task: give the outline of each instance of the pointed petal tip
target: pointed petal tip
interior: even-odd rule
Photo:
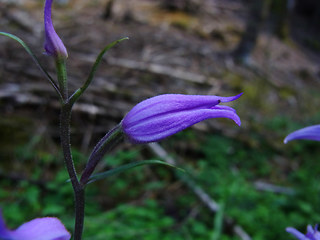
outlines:
[[[290,141],[295,140],[299,140],[299,139],[303,140],[307,140],[320,141],[320,125],[314,125],[310,126],[300,129],[297,130],[288,134],[284,140],[284,142],[285,144]]]
[[[220,97],[219,101],[222,102],[230,102],[236,100],[242,96],[244,94],[242,93],[236,95],[235,96],[225,97]]]
[[[243,91],[242,93],[240,93],[234,96],[235,100],[239,98],[243,95]]]
[[[240,117],[235,113],[237,112],[233,112],[231,115],[227,116],[224,117],[226,117],[233,120],[240,128],[241,125],[241,121]]]
[[[286,228],[286,232],[287,232],[291,234],[295,237],[300,240],[304,240],[306,239],[305,235],[300,232],[296,229],[292,227],[288,227]]]

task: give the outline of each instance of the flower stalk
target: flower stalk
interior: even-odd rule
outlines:
[[[108,132],[98,143],[94,148],[90,156],[84,171],[81,177],[80,183],[84,185],[87,183],[94,170],[99,162],[105,154],[109,151],[121,141],[123,140],[124,136],[120,125],[117,125],[117,126]]]
[[[66,62],[64,58],[58,57],[56,60],[56,69],[59,86],[60,91],[64,100],[66,101],[68,98],[68,92],[67,75],[66,66]]]
[[[82,236],[84,219],[85,199],[85,193],[84,186],[80,184],[78,179],[73,160],[71,151],[70,136],[70,124],[71,112],[72,106],[67,103],[63,103],[61,107],[60,122],[60,137],[62,149],[64,157],[65,164],[70,178],[74,192],[75,204],[75,221],[74,236],[74,240],[81,240]]]

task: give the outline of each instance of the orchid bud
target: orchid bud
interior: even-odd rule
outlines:
[[[45,41],[44,48],[47,55],[53,56],[57,58],[67,58],[68,54],[66,49],[62,41],[57,34],[53,26],[52,20],[51,17],[51,12],[52,4],[53,0],[46,0],[45,5],[44,12],[44,16],[45,36]]]
[[[236,96],[230,97],[194,95],[170,94],[166,94],[150,98],[136,105],[124,118],[121,123],[122,130],[131,143],[142,143],[155,142],[163,139],[187,128],[206,119],[213,118],[229,118],[239,125],[241,124],[240,119],[232,107],[218,105],[221,103],[233,101],[239,98],[242,94]]]

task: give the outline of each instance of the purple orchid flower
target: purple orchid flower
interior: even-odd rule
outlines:
[[[37,218],[25,223],[20,226],[15,230],[9,230],[6,226],[3,218],[0,212],[0,239],[3,240],[69,240],[71,237],[70,233],[66,229],[59,219],[52,217]]]
[[[187,128],[201,121],[211,118],[229,118],[235,121],[236,124],[241,125],[240,119],[235,110],[231,107],[217,105],[221,103],[233,101],[239,98],[242,94],[230,97],[194,95],[166,94],[150,98],[136,105],[124,118],[121,123],[122,128],[124,133],[132,143],[142,143],[155,142],[163,139]]]
[[[302,240],[320,240],[320,232],[318,230],[318,225],[316,225],[313,229],[311,225],[308,225],[307,228],[307,233],[305,235],[300,232],[294,228],[290,227],[286,228],[286,230],[289,234],[290,233],[296,237],[297,239]]]
[[[50,56],[66,58],[68,57],[67,51],[62,41],[57,34],[53,26],[52,20],[51,17],[51,9],[53,0],[46,0],[45,5],[44,12],[44,16],[45,36],[45,42],[44,46],[46,54],[50,55]]]
[[[284,139],[284,143],[286,143],[292,140],[301,139],[305,139],[317,141],[320,141],[320,125],[314,125],[312,126],[306,127],[298,130],[291,133]]]

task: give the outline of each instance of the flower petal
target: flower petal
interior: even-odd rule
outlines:
[[[44,12],[44,16],[45,36],[45,42],[44,47],[47,54],[51,56],[56,56],[54,57],[60,56],[66,58],[68,57],[67,51],[62,41],[57,34],[53,26],[52,20],[51,17],[51,12],[52,4],[53,0],[46,0],[45,5]]]
[[[300,139],[304,139],[311,140],[320,141],[320,125],[314,125],[312,126],[306,127],[298,130],[291,133],[284,139],[284,143],[286,143],[290,141]]]
[[[155,117],[165,113],[165,114],[183,111],[186,110],[204,109],[213,107],[222,102],[229,102],[235,100],[240,97],[242,93],[238,95],[230,97],[210,96],[200,95],[194,95],[172,94],[166,94],[153,97],[148,99],[141,102],[131,109],[131,110],[125,117],[123,123],[126,127],[130,127],[130,125],[134,125],[139,122],[146,119]]]
[[[15,240],[69,240],[71,237],[70,233],[66,229],[59,219],[52,217],[46,217],[44,218],[37,218],[23,224],[18,228],[12,232],[12,239]]]
[[[318,230],[318,225],[316,225],[313,229],[311,225],[308,225],[307,228],[307,232],[305,236],[309,239],[312,240],[320,240],[320,232]]]
[[[302,240],[309,240],[306,236],[294,228],[290,227],[287,227],[286,230],[287,232],[295,236],[297,239]]]
[[[130,140],[134,143],[142,143],[153,142],[158,141],[163,139],[187,128],[197,123],[206,119],[213,118],[229,118],[235,121],[239,125],[241,124],[240,119],[233,109],[232,110],[223,108],[213,108],[209,109],[202,109],[188,110],[166,114],[160,115],[156,117],[146,119],[127,128],[124,128],[124,131]]]
[[[1,212],[1,209],[0,211],[0,239],[10,239],[11,235],[11,231],[7,228]]]

